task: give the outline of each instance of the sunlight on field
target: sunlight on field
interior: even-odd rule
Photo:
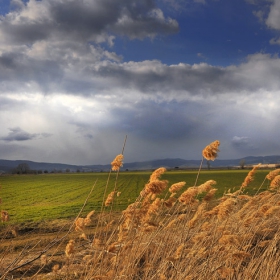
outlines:
[[[104,189],[108,177],[108,173],[84,173],[82,174],[70,174],[26,175],[22,176],[14,175],[0,177],[2,186],[1,195],[3,201],[2,205],[10,214],[12,222],[36,221],[47,220],[62,218],[72,218],[76,216],[93,184],[97,180],[94,190],[85,208],[84,213],[93,209],[100,212]],[[139,194],[149,177],[150,172],[122,172],[118,179],[118,187],[121,194],[116,201],[115,210],[124,210],[130,202],[134,201]],[[208,180],[212,179],[217,182],[217,197],[222,196],[228,189],[239,188],[248,171],[240,170],[226,170],[224,171],[207,171],[201,172],[198,183],[200,184]],[[172,171],[166,173],[163,177],[170,182],[170,184],[180,181],[186,181],[186,187],[192,187],[195,181],[196,172],[192,171]],[[268,171],[262,171],[258,172],[254,181],[247,191],[252,194],[254,193],[254,188],[258,188]],[[108,186],[108,192],[112,191],[114,184],[113,179]]]

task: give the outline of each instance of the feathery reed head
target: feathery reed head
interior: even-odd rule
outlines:
[[[162,167],[161,167],[157,169],[150,175],[150,177],[149,181],[151,182],[159,179],[161,175],[165,172],[166,172],[166,168]]]
[[[112,171],[119,171],[120,167],[124,166],[123,165],[123,156],[124,155],[120,154],[119,155],[118,154],[112,162],[111,161]]]
[[[150,182],[145,185],[145,188],[143,193],[142,191],[142,195],[153,194],[159,194],[167,187],[168,183],[168,181],[166,180],[156,180],[151,182]]]
[[[218,155],[219,150],[218,148],[220,144],[221,143],[217,140],[215,140],[215,141],[211,143],[203,149],[202,154],[205,159],[214,161]]]
[[[84,218],[77,218],[75,221],[75,230],[78,231],[84,231],[85,224],[84,223]]]
[[[213,199],[214,196],[218,189],[214,188],[212,189],[203,197],[203,201],[208,202]]]
[[[168,183],[168,181],[166,180],[159,180],[160,176],[166,171],[166,168],[162,167],[157,169],[150,175],[150,177],[149,181],[145,186],[145,187],[141,192],[140,194],[142,197],[148,195],[148,194],[152,195],[155,194],[159,194],[167,187]]]
[[[274,177],[270,184],[270,189],[273,190],[279,189],[280,185],[280,175],[278,175]]]
[[[65,253],[68,258],[72,256],[73,255],[75,250],[74,251],[74,247],[75,241],[74,240],[70,240],[66,246]]]
[[[91,210],[93,211],[89,212],[84,220],[85,227],[86,226],[87,226],[91,224],[91,218],[95,212],[95,210]]]
[[[4,210],[2,210],[1,213],[1,218],[2,222],[8,222],[10,219],[8,212]]]
[[[184,185],[185,187],[186,182],[182,181],[183,182],[179,182],[172,184],[170,188],[169,187],[169,192],[172,193],[177,193]]]
[[[112,191],[107,197],[106,201],[105,202],[105,206],[108,206],[113,202],[116,191]]]
[[[59,264],[55,264],[52,268],[52,271],[56,274],[58,271],[60,267]]]
[[[269,173],[266,177],[267,179],[271,181],[280,173],[280,169],[276,169],[274,170],[269,172]]]
[[[217,182],[213,180],[210,180],[206,181],[206,182],[202,184],[197,187],[199,195],[201,193],[210,191],[212,189],[212,185],[215,185],[216,183]]]
[[[258,163],[260,164],[254,166],[253,168],[248,174],[244,180],[242,184],[242,187],[240,188],[244,188],[248,186],[250,182],[251,183],[253,181],[254,177],[254,175],[256,171],[260,166],[262,164]]]
[[[195,200],[196,195],[197,197],[198,191],[197,187],[191,187],[189,188],[181,194],[181,195],[178,200],[183,204],[185,205],[191,203],[193,203]]]

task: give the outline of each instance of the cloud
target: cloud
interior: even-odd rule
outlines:
[[[280,1],[278,0],[272,0],[273,4],[270,6],[270,10],[267,18],[266,21],[267,26],[274,29],[279,30],[280,30]]]
[[[241,147],[248,146],[250,142],[250,141],[249,137],[241,136],[242,137],[238,136],[234,136],[232,140],[232,144],[237,147]]]
[[[115,36],[122,36],[135,39],[153,38],[158,35],[165,35],[177,33],[179,29],[177,21],[165,16],[162,10],[157,7],[154,0],[137,1],[125,0],[116,1],[112,0],[82,1],[64,0],[58,1],[52,0],[32,1],[25,2],[17,0],[12,3],[16,8],[5,16],[1,16],[0,27],[0,70],[2,74],[0,80],[2,93],[16,92],[20,87],[20,91],[31,92],[43,91],[44,93],[55,92],[79,92],[80,90],[88,92],[95,88],[99,89],[100,81],[93,77],[99,76],[98,68],[104,64],[121,62],[122,57],[109,49],[114,43]],[[108,49],[100,44],[107,43]]]
[[[42,134],[34,133],[29,133],[25,131],[18,127],[14,127],[16,128],[10,128],[10,132],[7,136],[3,137],[0,138],[0,140],[3,140],[8,142],[17,141],[23,141],[32,140],[39,137],[45,138],[50,136],[53,134],[45,133],[40,133]]]
[[[196,3],[206,4],[206,0],[194,0],[195,4]]]
[[[245,136],[234,136],[232,139],[231,143],[233,148],[236,150],[234,151],[238,151],[242,153],[246,152],[248,156],[251,153],[258,153],[262,154],[264,152],[262,151],[263,147],[264,139],[260,139],[262,140],[260,142],[258,138],[253,138]],[[276,147],[273,144],[274,148]],[[252,136],[255,134],[251,134]]]
[[[270,154],[279,149],[279,133],[277,120],[280,116],[280,60],[279,56],[262,53],[257,53],[250,55],[238,64],[225,67],[203,63],[192,64],[184,63],[165,64],[158,60],[130,61],[118,53],[119,46],[114,46],[115,41],[125,37],[125,41],[173,34],[178,31],[178,22],[169,18],[155,1],[102,0],[94,1],[53,0],[29,1],[13,0],[14,10],[0,18],[0,114],[1,124],[0,153],[8,157],[75,163],[107,163],[112,161],[112,156],[120,152],[123,143],[124,135],[128,135],[125,156],[126,162],[131,161],[167,157],[200,158],[202,149],[210,142],[219,139],[221,143],[220,158],[241,157],[248,151],[261,154]],[[171,5],[194,6],[199,10],[202,5],[193,1],[170,1]],[[202,60],[204,53],[197,53],[198,57]],[[262,16],[266,20],[268,12]]]
[[[278,0],[271,0],[267,1],[263,0],[246,0],[247,3],[254,5],[257,9],[253,11],[253,14],[258,18],[260,22],[265,23],[267,27],[272,28],[270,29],[280,30],[280,1]]]
[[[221,149],[220,158],[239,158],[251,152],[257,155],[275,154],[280,145],[277,140],[280,136],[278,126],[280,98],[270,93],[264,92],[246,98],[246,93],[226,98],[198,98],[194,96],[192,100],[183,96],[181,99],[175,96],[169,100],[160,96],[147,96],[141,95],[135,90],[130,90],[130,95],[123,96],[119,95],[117,90],[112,90],[111,94],[85,97],[81,95],[51,95],[44,97],[37,95],[24,96],[25,106],[5,108],[6,112],[0,111],[0,118],[2,122],[2,134],[5,127],[13,127],[14,123],[18,124],[22,131],[37,135],[30,141],[0,141],[8,146],[15,145],[20,146],[11,154],[14,158],[40,161],[61,162],[88,164],[112,162],[113,155],[120,153],[125,135],[128,135],[125,151],[125,162],[168,157],[181,157],[191,159],[197,159],[201,157],[201,151],[208,143],[217,139],[221,141]],[[232,135],[246,135],[256,148],[252,150],[250,146],[246,149],[232,144]],[[45,138],[40,131],[52,133],[52,137]],[[4,146],[0,144],[0,151],[3,156],[7,154]],[[13,98],[21,95],[9,95]],[[3,139],[10,135],[1,135]],[[273,135],[269,139],[266,135]]]
[[[253,11],[253,14],[258,18],[260,22],[264,22],[265,21],[266,13],[266,12],[262,10],[257,10],[259,11]]]
[[[6,17],[2,18],[1,25],[1,33],[3,42],[7,41],[14,44],[32,44],[39,41],[46,40],[65,40],[69,41],[74,40],[99,43],[102,42],[110,42],[113,36],[118,35],[127,36],[132,39],[136,38],[141,39],[145,37],[155,37],[158,33],[171,34],[178,31],[178,23],[174,20],[170,18],[165,18],[162,11],[156,7],[155,1],[151,0],[145,0],[140,2],[135,0],[122,0],[118,1],[110,0],[84,1],[65,0],[61,1],[51,0],[44,0],[40,1],[30,0],[25,5],[22,1],[17,0],[17,9],[9,13]]]
[[[129,91],[133,90],[150,97],[156,94],[167,100],[172,99],[188,99],[193,96],[210,96],[234,94],[240,92],[256,93],[260,90],[275,90],[279,88],[280,60],[278,56],[259,53],[247,57],[246,61],[236,66],[221,67],[203,63],[190,65],[185,63],[167,65],[155,60],[136,62],[122,62],[122,57],[99,43],[106,42],[112,44],[114,35],[123,35],[132,39],[156,36],[158,34],[170,34],[178,31],[178,23],[165,17],[163,13],[152,0],[147,0],[142,2],[125,0],[117,1],[109,0],[92,2],[67,0],[59,1],[49,0],[22,2],[18,0],[13,2],[19,7],[2,18],[0,29],[2,43],[0,49],[0,94],[27,92],[31,93],[42,92],[46,94],[62,93],[89,96],[95,96],[100,94],[109,95],[112,87],[120,92],[122,96],[129,95]],[[274,43],[279,43],[275,38]],[[203,54],[197,54],[202,58]]]
[[[271,43],[269,44],[276,45],[280,45],[280,38],[272,38],[269,42]]]
[[[175,95],[179,98],[197,95],[210,96],[221,94],[231,94],[244,91],[254,93],[260,90],[277,90],[280,86],[280,60],[277,55],[273,56],[268,54],[258,53],[248,56],[246,61],[236,66],[221,67],[203,63],[190,65],[183,63],[168,65],[156,60],[136,62],[121,62],[121,57],[114,53],[103,49],[99,46],[87,45],[77,42],[66,43],[56,42],[36,42],[31,49],[25,47],[18,52],[5,52],[0,57],[0,70],[3,74],[0,79],[0,86],[1,94],[12,92],[33,92],[78,94],[88,96],[93,96],[99,94],[108,94],[113,87],[124,95],[132,89],[148,95],[153,95],[157,93],[166,98]]]
[[[37,137],[39,135],[35,134],[31,134],[27,132],[24,131],[18,127],[14,128],[10,128],[10,133],[5,137],[0,138],[1,140],[8,141],[22,141],[31,140]]]
[[[162,142],[178,139],[184,139],[192,133],[201,128],[201,121],[199,121],[197,116],[193,118],[192,113],[202,107],[194,102],[178,102],[174,100],[169,102],[163,101],[142,100],[132,104],[127,103],[125,107],[120,105],[111,109],[111,116],[118,116],[116,121],[111,125],[119,128],[126,133],[131,133],[142,139],[151,140]]]
[[[244,91],[251,93],[258,92],[259,89],[274,90],[278,89],[280,85],[279,77],[280,73],[280,60],[278,56],[272,56],[260,53],[254,55],[248,56],[247,61],[237,66],[219,67],[203,63],[191,65],[181,63],[177,65],[165,65],[158,61],[131,62],[120,64],[108,63],[101,65],[91,73],[96,77],[99,77],[107,81],[112,81],[106,85],[119,88],[126,87],[124,88],[136,89],[143,93],[154,94],[161,91],[161,96],[167,97],[175,91],[177,97],[183,96],[198,95],[211,96],[219,94],[231,94]]]
[[[204,59],[206,59],[206,56],[202,53],[197,53],[197,57]]]
[[[193,3],[198,4],[206,4],[206,0],[161,0],[166,4],[172,9],[177,12],[180,11],[184,10],[185,11],[191,9],[195,8],[192,6]]]

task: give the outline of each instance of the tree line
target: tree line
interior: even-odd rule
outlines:
[[[64,172],[69,173],[72,171],[69,169],[63,170],[65,171],[55,169],[51,171],[47,170],[32,170],[27,163],[21,163],[16,167],[11,170],[12,175],[13,174],[37,174],[58,173],[62,173]],[[82,172],[84,172],[79,169],[76,170],[77,173]]]

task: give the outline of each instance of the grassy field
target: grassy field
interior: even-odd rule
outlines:
[[[105,188],[108,177],[108,173],[77,173],[73,174],[55,174],[33,175],[8,175],[0,177],[0,196],[2,199],[1,209],[9,212],[12,223],[16,223],[69,218],[75,217],[80,210],[93,185],[95,184],[94,189],[83,212],[86,213],[92,210],[100,211]],[[120,172],[117,182],[117,188],[121,193],[115,202],[114,206],[114,210],[123,210],[136,199],[146,183],[148,182],[151,172]],[[235,188],[239,188],[244,179],[248,173],[248,170],[220,170],[215,171],[203,171],[200,173],[197,185],[201,184],[210,179],[217,181],[216,189],[218,189],[216,196],[219,197],[229,190],[234,191]],[[197,175],[196,171],[169,171],[164,174],[162,179],[169,181],[169,185],[181,181],[185,181],[186,185],[184,189],[193,186]],[[268,172],[267,170],[258,170],[254,180],[246,190],[250,194],[254,194],[261,185]],[[116,173],[111,173],[110,179],[106,195],[113,189],[115,183]],[[262,190],[268,187],[263,185]]]
[[[279,263],[280,259],[279,247],[280,241],[279,221],[280,211],[280,170],[275,170],[266,178],[270,170],[221,170],[201,171],[195,184],[198,173],[194,171],[168,171],[161,168],[151,172],[90,173],[29,175],[9,175],[0,177],[1,188],[0,195],[2,199],[1,210],[6,210],[10,216],[10,222],[1,223],[0,240],[0,279],[72,279],[121,280],[142,279],[172,280],[261,279],[280,279]],[[103,196],[108,199],[112,190],[121,192],[120,197],[115,194],[114,203],[102,210]],[[183,181],[187,183],[180,191],[175,187],[168,191],[170,185]],[[246,177],[246,183],[240,188]],[[83,213],[77,217],[82,208]],[[215,186],[211,180],[217,181]],[[250,175],[254,174],[254,181]]]

